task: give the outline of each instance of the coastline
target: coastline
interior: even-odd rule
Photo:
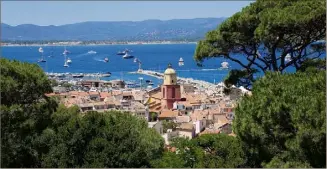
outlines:
[[[119,45],[158,45],[177,44],[197,44],[197,42],[172,42],[168,41],[169,42],[132,42],[114,43],[116,42],[110,43],[94,43],[84,44],[80,42],[65,42],[53,43],[43,44],[39,43],[29,44],[23,44],[1,43],[1,46],[4,47],[22,47],[20,46],[27,47],[46,46],[100,46]]]

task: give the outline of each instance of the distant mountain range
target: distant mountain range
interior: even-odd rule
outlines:
[[[197,18],[195,19],[177,19],[164,21],[160,20],[131,21],[103,22],[86,22],[56,26],[51,25],[49,26],[41,26],[30,24],[24,24],[16,26],[11,26],[1,22],[1,40],[33,40],[37,41],[44,40],[78,40],[82,41],[95,40],[118,41],[141,41],[180,40],[188,40],[186,41],[198,40],[204,37],[206,33],[211,30],[216,29],[219,24],[227,18]]]

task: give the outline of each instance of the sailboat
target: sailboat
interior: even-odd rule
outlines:
[[[41,46],[38,50],[41,54],[41,60],[40,58],[38,62],[46,62],[46,61],[43,56],[43,52],[44,52],[42,47]]]
[[[179,60],[179,64],[178,62],[179,66],[183,66],[184,64],[184,63],[182,56]]]
[[[125,59],[130,59],[135,57],[133,55],[129,55],[127,51],[126,54],[122,57]]]
[[[66,48],[66,46],[63,53],[63,55],[68,55],[70,53]]]
[[[63,53],[65,58],[64,67],[69,67],[68,63],[67,62],[66,56],[67,56],[65,51],[67,50],[65,49],[64,53]]]
[[[64,67],[69,67],[68,62],[67,64],[67,60],[65,60]]]

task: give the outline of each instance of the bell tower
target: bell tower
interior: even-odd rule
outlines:
[[[168,66],[164,73],[164,81],[162,87],[161,85],[162,96],[163,100],[162,98],[161,107],[164,109],[171,109],[173,108],[173,104],[175,101],[179,101],[181,97],[180,85],[177,84],[177,78],[176,71],[173,69],[171,64],[168,64]]]

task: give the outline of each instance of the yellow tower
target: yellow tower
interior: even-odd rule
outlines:
[[[164,75],[164,81],[163,85],[176,85],[177,83],[177,78],[176,71],[173,69],[171,64],[168,64],[168,68],[165,70]]]

